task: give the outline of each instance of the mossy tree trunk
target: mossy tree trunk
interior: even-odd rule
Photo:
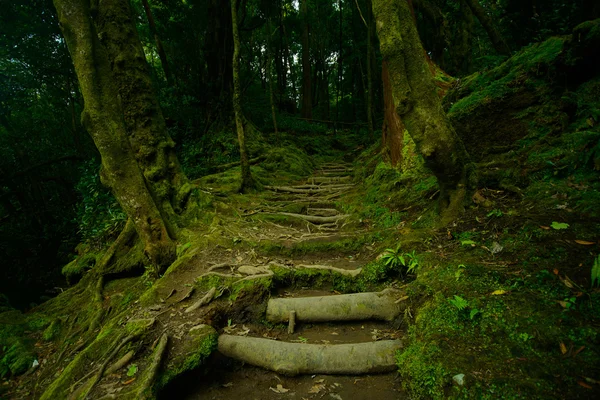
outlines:
[[[88,2],[84,0],[55,0],[54,2],[65,39],[70,52],[84,100],[84,109],[82,113],[82,123],[92,138],[102,158],[101,178],[103,183],[111,189],[124,211],[134,224],[136,231],[144,246],[144,252],[155,269],[159,271],[175,259],[175,245],[169,236],[166,225],[147,185],[129,143],[116,81],[113,75],[106,50],[99,41],[97,32],[91,18],[92,13]]]
[[[471,11],[477,18],[487,33],[493,46],[498,53],[502,55],[510,55],[510,49],[506,41],[503,37],[492,19],[481,5],[478,0],[465,0]]]
[[[300,0],[300,11],[302,22],[302,101],[301,114],[303,118],[312,119],[312,90],[310,56],[310,47],[309,30],[308,11],[307,0]]]
[[[175,153],[175,144],[167,132],[165,121],[151,79],[150,72],[131,12],[128,0],[99,0],[98,9],[93,18],[99,35],[101,44],[107,53],[112,74],[117,87],[129,139],[135,157],[156,203],[166,220],[177,221],[176,215],[184,211],[191,190],[191,186],[181,168]]]
[[[236,1],[231,0],[231,11],[233,31],[234,52],[233,55],[233,106],[240,152],[241,174],[241,183],[240,192],[244,193],[255,186],[250,167],[245,139],[245,130],[244,132],[245,120],[241,106],[241,89],[239,73],[240,55],[240,43],[237,19],[237,14]]]
[[[396,112],[404,124],[415,143],[419,152],[424,158],[426,165],[436,175],[440,189],[439,203],[443,224],[448,223],[458,215],[464,204],[467,189],[469,157],[462,143],[441,107],[441,103],[436,91],[435,83],[429,68],[408,3],[404,0],[373,0],[373,8],[383,61],[387,63],[395,108]]]

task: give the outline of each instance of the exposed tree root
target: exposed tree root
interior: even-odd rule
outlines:
[[[329,345],[322,345],[298,343],[289,343],[259,338],[228,335],[220,335],[218,342],[218,349],[223,354],[250,364],[288,375],[307,374],[365,374],[392,371],[396,369],[395,358],[395,352],[402,347],[402,342],[395,340],[351,344]]]
[[[185,314],[196,310],[201,307],[210,303],[216,293],[216,287],[212,287],[202,298],[190,306],[185,310]]]
[[[310,321],[314,322],[335,321],[364,320],[373,319],[391,321],[403,312],[401,306],[394,301],[402,295],[399,291],[388,289],[381,292],[361,293],[342,295],[295,298],[279,298],[269,300],[266,315],[268,320],[274,322],[287,322],[291,310],[296,311],[296,319],[300,321]]]
[[[282,186],[264,186],[265,189],[271,190],[277,192],[282,192],[302,194],[315,194],[328,193],[347,190],[353,187],[353,185],[344,185],[345,187],[330,188],[319,186],[311,189],[307,188],[303,189],[303,188],[292,187]]]
[[[136,399],[149,399],[153,397],[152,390],[160,366],[166,352],[168,341],[168,334],[163,333],[155,349],[149,365],[148,365],[146,373],[143,378],[143,381],[137,393]]]
[[[361,268],[350,270],[339,268],[334,267],[327,265],[309,265],[301,264],[294,267],[297,269],[303,268],[308,269],[326,270],[338,273],[345,276],[356,277],[362,272]]]
[[[346,214],[342,214],[333,216],[325,217],[310,215],[299,214],[293,213],[281,212],[279,213],[262,213],[269,215],[280,215],[292,217],[302,219],[310,222],[316,224],[320,224],[336,222],[345,219],[350,216]]]

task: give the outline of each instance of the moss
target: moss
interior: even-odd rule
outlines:
[[[45,341],[51,341],[58,337],[61,331],[62,327],[62,321],[58,318],[53,320],[50,324],[44,331],[42,336]]]
[[[215,329],[207,325],[199,325],[190,329],[188,333],[183,339],[177,354],[169,358],[169,362],[167,366],[159,377],[157,383],[157,387],[161,388],[165,386],[177,376],[187,371],[195,369],[204,364],[208,357],[216,350],[218,335]]]
[[[86,271],[92,268],[96,265],[98,254],[91,252],[85,254],[78,257],[74,260],[63,267],[61,271],[63,275],[67,280],[68,284],[73,284],[77,282],[83,275]]]
[[[408,390],[414,398],[426,398],[441,399],[445,398],[444,391],[444,387],[449,383],[450,379],[449,373],[445,370],[441,362],[444,353],[437,346],[422,342],[415,342],[405,350],[397,353],[397,363],[399,367],[399,372],[403,378],[403,387]]]
[[[2,346],[0,353],[0,378],[4,378],[6,375],[17,376],[23,374],[31,367],[35,357],[31,346],[26,344],[22,339],[12,339],[10,345],[6,344]]]

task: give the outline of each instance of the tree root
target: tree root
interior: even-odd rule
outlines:
[[[293,217],[305,220],[315,224],[321,224],[335,222],[345,219],[350,216],[346,214],[342,214],[334,216],[325,217],[309,215],[300,214],[283,212],[277,213],[262,213],[269,215],[279,215]]]
[[[201,307],[210,303],[216,293],[216,287],[212,287],[202,298],[190,306],[185,310],[185,314],[196,310]]]
[[[269,370],[288,375],[307,374],[363,374],[393,371],[397,368],[395,361],[395,352],[403,346],[399,340],[391,340],[362,343],[331,345],[322,345],[299,343],[288,343],[268,339],[229,335],[221,335],[218,340],[218,349],[222,354]]]
[[[362,272],[362,268],[351,270],[333,267],[328,265],[309,265],[302,264],[294,266],[294,268],[298,269],[302,268],[306,269],[310,269],[325,270],[335,272],[345,276],[356,277]]]
[[[69,400],[83,399],[87,397],[87,396],[98,382],[100,381],[105,374],[105,371],[109,363],[118,353],[126,344],[140,336],[138,335],[130,335],[125,338],[117,345],[113,349],[92,378],[89,379],[86,383],[82,385],[75,391],[69,396]],[[86,376],[79,381],[83,380],[87,378]]]
[[[352,188],[354,185],[343,185],[346,187],[335,188],[329,189],[319,186],[317,188],[309,189],[305,189],[293,187],[281,186],[264,186],[265,189],[270,190],[277,192],[282,192],[304,194],[314,194],[329,193],[334,192],[341,191]]]
[[[155,349],[150,363],[147,368],[147,372],[143,378],[143,381],[137,393],[136,399],[148,399],[152,398],[152,390],[161,363],[164,357],[167,348],[168,340],[168,334],[164,333],[161,336]]]

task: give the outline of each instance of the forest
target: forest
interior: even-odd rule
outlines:
[[[0,5],[0,399],[352,399],[600,399],[600,1],[583,0],[1,0]]]

